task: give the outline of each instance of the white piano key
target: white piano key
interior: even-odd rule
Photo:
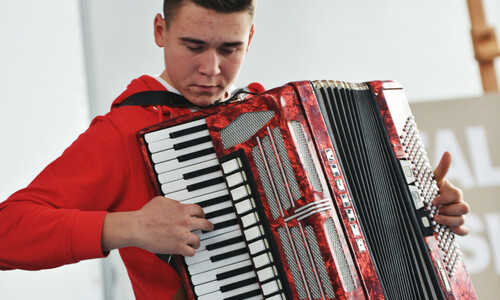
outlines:
[[[197,252],[205,250],[207,246],[233,238],[235,238],[243,235],[240,229],[232,231],[211,238],[200,241],[200,247],[195,251]]]
[[[211,160],[194,165],[188,166],[179,170],[169,171],[158,175],[158,181],[162,184],[163,184],[181,179],[183,179],[183,175],[188,173],[202,169],[219,165],[219,163],[217,159],[213,160]]]
[[[208,174],[189,179],[181,179],[163,184],[162,185],[162,190],[166,191],[173,192],[185,189],[190,185],[198,183],[219,177],[222,177],[222,173],[221,171],[217,171]],[[183,168],[180,172],[184,172]]]
[[[235,158],[230,160],[223,163],[222,162],[222,167],[225,174],[227,174],[236,170],[240,169],[242,166],[239,156]]]
[[[255,254],[266,250],[269,248],[267,244],[265,239],[260,239],[262,240],[258,240],[249,244],[248,247],[251,254]]]
[[[253,209],[255,206],[253,198],[249,199],[248,199],[235,204],[235,208],[238,214],[242,214],[247,212]]]
[[[227,189],[222,189],[222,190],[192,198],[182,201],[183,204],[195,204],[200,203],[204,201],[220,197],[230,194],[229,193]]]
[[[247,228],[257,223],[259,220],[258,216],[256,212],[254,212],[241,217],[241,221],[243,226],[243,228]]]
[[[164,162],[156,164],[155,167],[155,171],[159,174],[175,170],[189,166],[201,163],[210,160],[218,159],[215,153],[211,153],[211,154],[206,155],[188,160],[188,161],[179,162],[177,159]]]
[[[250,188],[248,185],[244,185],[244,186],[239,187],[230,191],[232,196],[235,201],[241,199],[250,194]]]
[[[229,258],[214,262],[210,261],[211,260],[202,261],[202,262],[187,266],[187,268],[189,272],[189,274],[193,275],[204,272],[208,270],[216,269],[225,266],[229,264],[233,264],[240,261],[249,259],[250,257],[248,253],[244,253],[244,254],[237,255]]]
[[[259,279],[259,282],[263,282],[277,276],[277,272],[274,266],[270,266],[266,268],[258,271],[257,270],[257,275]]]
[[[198,120],[181,124],[166,128],[155,131],[150,132],[145,134],[145,139],[147,143],[153,143],[160,140],[168,138],[170,138],[169,133],[174,132],[185,129],[193,127],[200,125],[206,124],[206,123],[205,119],[200,119]]]
[[[266,300],[286,300],[286,298],[284,294],[282,293],[280,294],[278,294],[269,298],[266,298]]]
[[[246,246],[245,242],[242,241],[234,244],[219,248],[212,250],[206,250],[198,252],[193,256],[191,257],[185,257],[185,262],[187,265],[191,265],[202,262],[208,260],[217,255],[228,253],[235,250],[245,248]]]
[[[215,269],[207,270],[204,272],[191,276],[191,281],[194,285],[198,285],[212,281],[217,280],[217,275],[230,271],[245,267],[252,266],[252,263],[250,259],[246,259],[241,261],[234,264],[227,265],[220,268]]]
[[[237,218],[236,214],[233,211],[232,213],[224,214],[226,215],[218,216],[213,218],[207,219],[214,224],[215,224],[231,220],[236,220]]]
[[[240,228],[238,224],[234,224],[236,225],[231,225],[227,227],[207,232],[203,232],[199,230],[192,232],[199,236],[201,240],[207,239],[212,237],[226,233],[232,231],[236,230]]]
[[[233,290],[229,291],[223,293],[219,291],[212,293],[204,295],[198,298],[198,300],[206,300],[223,299],[231,297],[237,296],[244,293],[260,289],[258,283],[255,283],[250,285]]]
[[[275,280],[264,284],[263,283],[261,287],[264,295],[268,295],[279,291],[281,288],[281,284],[277,281],[279,280]]]
[[[196,145],[186,148],[177,150],[173,149],[174,148],[155,153],[151,155],[151,160],[156,164],[163,162],[165,162],[171,160],[177,160],[178,157],[198,151],[209,148],[213,148],[213,143],[211,141]]]
[[[232,207],[232,203],[231,200],[229,200],[215,205],[213,205],[203,208],[205,214],[206,214],[226,208],[231,207]],[[184,201],[183,203],[185,203]]]
[[[254,263],[255,268],[259,268],[265,266],[269,264],[273,261],[271,256],[270,252],[268,252],[255,257],[253,257],[252,260]]]
[[[239,172],[234,174],[233,174],[226,177],[226,180],[229,187],[232,187],[242,183],[246,181],[247,180],[246,175],[244,172]]]
[[[171,149],[177,144],[188,141],[207,136],[209,136],[209,134],[208,130],[204,130],[202,131],[201,131],[190,134],[176,138],[172,139],[169,138],[161,140],[148,144],[148,148],[151,153],[153,154],[166,150]]]
[[[264,236],[264,232],[260,225],[259,226],[255,226],[251,228],[247,229],[244,230],[244,234],[247,241],[251,241],[251,240],[259,238],[263,236]]]
[[[226,189],[226,185],[225,182],[223,182],[218,184],[207,187],[193,191],[191,191],[191,192],[186,189],[179,191],[178,191],[171,193],[167,190],[163,188],[163,184],[162,186],[162,190],[166,198],[175,199],[173,200],[181,201],[181,202],[188,199],[199,196],[204,194],[211,193],[225,189]]]
[[[227,285],[244,280],[245,280],[257,277],[254,271],[250,271],[242,274],[236,275],[236,276],[221,280],[217,280],[205,283],[194,287],[195,295],[200,296],[210,293],[218,291],[220,291],[220,288]]]

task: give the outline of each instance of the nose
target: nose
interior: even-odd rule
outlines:
[[[200,57],[199,67],[198,69],[199,73],[203,74],[203,75],[211,77],[216,75],[220,73],[220,59],[216,51],[206,51],[202,57]]]

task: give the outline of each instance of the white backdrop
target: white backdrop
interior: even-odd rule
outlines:
[[[16,190],[25,186],[49,162],[59,155],[88,125],[91,116],[105,113],[113,100],[132,79],[143,74],[157,74],[163,70],[161,50],[155,46],[153,38],[153,19],[155,13],[161,11],[162,0],[51,0],[41,1],[29,0],[11,1],[1,0],[0,5],[0,97],[3,107],[0,111],[1,138],[0,157],[0,201]],[[469,97],[481,94],[481,85],[469,35],[469,22],[466,1],[445,0],[439,1],[426,0],[417,2],[382,0],[378,1],[300,0],[260,0],[256,20],[256,32],[244,67],[237,82],[241,86],[253,81],[261,82],[268,88],[281,85],[289,81],[308,79],[330,79],[350,81],[362,81],[378,79],[394,79],[404,84],[409,101]],[[103,279],[98,261],[49,271],[35,272],[0,272],[1,299],[49,298],[54,299],[98,299],[102,297]],[[500,2],[493,0],[484,0],[489,23],[500,29]],[[123,298],[130,297],[127,284],[122,284],[123,292],[115,293]],[[43,287],[58,287],[58,294]],[[117,273],[122,277],[123,269],[117,268]]]
[[[42,168],[59,155],[76,138],[77,134],[86,128],[89,120],[81,30],[81,22],[78,0],[12,1],[1,0],[0,5],[0,94],[2,108],[0,110],[1,139],[0,156],[0,202],[16,190],[27,185]],[[12,300],[25,299],[103,299],[103,291],[101,261],[95,260],[51,270],[37,272],[15,271],[0,272],[0,299]]]

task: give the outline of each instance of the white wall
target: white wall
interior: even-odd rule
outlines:
[[[4,200],[14,191],[27,185],[44,166],[54,159],[76,138],[77,134],[87,127],[89,120],[81,35],[79,4],[78,0],[60,0],[24,1],[0,1],[0,127],[0,200]],[[96,260],[51,270],[35,272],[15,271],[0,272],[0,298],[9,300],[28,299],[103,299],[102,284],[101,263]]]
[[[455,97],[475,96],[482,93],[478,68],[473,56],[468,12],[466,2],[453,0],[408,2],[388,0],[375,1],[287,0],[260,0],[256,20],[256,33],[245,64],[236,83],[243,86],[252,81],[259,81],[269,89],[295,80],[328,79],[351,81],[362,81],[382,79],[397,80],[405,86],[409,101]],[[152,26],[154,14],[161,11],[162,0],[147,1],[138,9],[137,0],[109,0],[105,1],[89,0],[91,31],[90,53],[94,59],[92,66],[94,82],[88,83],[97,90],[95,113],[102,113],[108,109],[110,101],[121,92],[130,79],[143,74],[158,74],[163,68],[161,52],[154,43]],[[490,24],[500,27],[500,4],[494,0],[484,0]],[[119,18],[109,18],[113,11],[118,11]],[[126,33],[118,36],[118,30]]]
[[[161,51],[154,45],[152,24],[155,12],[161,12],[162,0],[81,0],[84,11],[80,11],[79,0],[0,1],[0,97],[2,105],[0,112],[0,141],[0,199],[4,199],[14,191],[24,186],[49,162],[59,155],[88,125],[88,115],[105,114],[113,100],[133,78],[143,74],[158,74],[163,68]],[[260,0],[256,20],[256,32],[248,57],[237,84],[244,85],[252,81],[259,81],[269,88],[291,81],[307,79],[330,79],[352,81],[392,79],[403,83],[410,101],[481,95],[481,85],[469,35],[469,23],[466,1],[453,0],[408,2],[404,1]],[[1,299],[49,298],[54,299],[100,299],[103,287],[99,261],[93,261],[50,271],[36,272],[0,272]],[[495,0],[484,0],[489,22],[500,30],[500,3]],[[117,295],[132,297],[126,283],[117,285]],[[82,44],[80,13],[84,15],[83,28],[86,45]],[[41,290],[54,284],[60,289],[58,293]],[[116,267],[117,272],[123,275],[123,269]],[[89,65],[84,66],[84,56]]]

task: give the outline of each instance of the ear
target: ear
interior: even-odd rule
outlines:
[[[155,17],[154,22],[154,35],[156,44],[160,47],[164,47],[165,39],[166,28],[166,24],[164,19],[161,14],[158,13]]]
[[[249,47],[252,40],[254,34],[255,24],[252,24],[249,34],[249,38],[246,50],[247,53],[249,48]]]

